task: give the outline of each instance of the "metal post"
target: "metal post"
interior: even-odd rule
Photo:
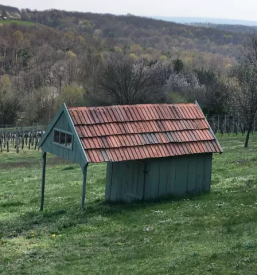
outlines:
[[[42,158],[43,156],[42,172],[42,179],[41,194],[41,200],[40,211],[43,211],[44,205],[44,199],[45,183],[45,178],[46,162],[46,153],[47,152],[43,153]]]
[[[82,193],[82,197],[81,208],[84,212],[85,207],[85,203],[86,189],[86,184],[87,172],[87,168],[88,164],[87,164],[83,167],[82,168],[83,178]]]

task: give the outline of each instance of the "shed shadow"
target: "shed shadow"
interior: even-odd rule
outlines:
[[[190,200],[206,198],[210,193],[208,192],[200,192],[202,193],[197,193],[185,194],[180,196],[168,195],[163,196],[156,199],[150,199],[142,201],[136,200],[130,203],[127,203],[120,201],[113,202],[109,201],[103,201],[97,200],[92,203],[86,207],[85,213],[98,215],[96,214],[103,214],[107,216],[111,216],[118,213],[130,212],[134,212],[151,206],[167,204],[168,203],[181,202],[186,200]]]

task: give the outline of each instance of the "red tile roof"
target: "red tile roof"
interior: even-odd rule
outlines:
[[[202,153],[221,153],[222,150],[211,131],[209,125],[197,104],[158,104],[154,105],[148,104],[146,105],[115,106],[99,107],[88,107],[68,108],[71,117],[89,162],[120,161],[173,156]]]

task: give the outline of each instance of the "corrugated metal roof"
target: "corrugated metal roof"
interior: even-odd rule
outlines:
[[[71,117],[86,154],[89,162],[120,161],[150,158],[176,156],[181,155],[203,153],[221,153],[222,149],[211,132],[210,127],[199,107],[195,104],[149,104],[145,105],[131,105],[117,106],[68,108]]]

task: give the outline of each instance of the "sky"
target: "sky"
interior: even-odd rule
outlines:
[[[18,7],[19,8],[25,8],[41,10],[54,8],[55,9],[59,9],[71,11],[76,11],[102,13],[110,13],[118,15],[121,14],[126,14],[130,13],[135,15],[148,16],[180,17],[200,17],[247,20],[252,21],[257,21],[257,0],[125,0],[71,0],[0,0],[0,4]]]

